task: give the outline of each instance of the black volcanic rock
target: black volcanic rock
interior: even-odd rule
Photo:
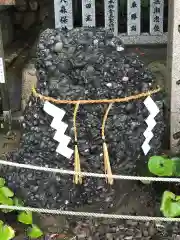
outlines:
[[[38,77],[37,92],[56,98],[69,100],[90,99],[121,98],[154,89],[156,84],[151,73],[144,65],[136,54],[118,50],[124,46],[119,38],[113,36],[113,34],[103,29],[87,28],[79,28],[64,33],[58,30],[48,29],[41,34],[37,48],[37,61],[36,65]],[[96,203],[102,202],[100,211],[105,212],[116,204],[114,200],[118,193],[121,199],[121,194],[115,187],[122,182],[118,181],[111,187],[107,186],[104,179],[84,177],[82,185],[74,185],[72,176],[16,168],[3,167],[2,172],[6,178],[8,183],[26,202],[29,206],[45,208],[71,209],[88,205],[96,206]],[[144,99],[123,103],[115,103],[109,113],[106,125],[106,137],[113,174],[124,174],[137,175],[136,165],[140,163],[144,164],[144,155],[141,148],[144,141],[143,133],[147,127],[145,120],[149,113],[143,103]],[[20,147],[17,153],[13,153],[8,157],[12,161],[34,165],[73,170],[74,158],[68,159],[56,153],[57,143],[53,138],[56,131],[49,126],[53,118],[43,111],[43,101],[31,95],[24,114],[23,131]],[[104,172],[102,151],[101,128],[103,116],[108,104],[80,105],[77,117],[78,141],[82,171],[100,173]],[[161,111],[155,119],[157,123],[153,131],[154,136],[150,143],[151,149],[146,159],[151,155],[157,154],[161,151],[164,128],[163,103],[163,95],[160,91],[152,96]],[[69,125],[66,134],[72,138],[69,148],[74,148],[73,115],[74,105],[61,104],[57,106],[67,111],[63,121]]]

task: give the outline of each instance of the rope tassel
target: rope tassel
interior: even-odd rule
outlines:
[[[108,115],[109,112],[112,106],[112,102],[108,107],[106,111],[103,119],[102,128],[102,134],[103,144],[103,148],[104,164],[104,169],[105,173],[107,176],[107,182],[111,185],[112,185],[114,181],[113,178],[112,174],[111,165],[110,163],[108,150],[107,145],[105,141],[105,125]]]
[[[113,183],[113,179],[112,174],[111,167],[110,163],[109,158],[108,150],[106,142],[104,140],[103,146],[104,162],[105,174],[107,174],[107,181],[111,186]]]
[[[74,183],[77,184],[82,184],[82,177],[81,173],[80,158],[78,149],[77,140],[77,134],[76,119],[79,106],[79,104],[78,102],[75,106],[74,111],[73,121],[74,127],[74,136],[75,142],[74,159],[74,169],[75,173],[74,178]]]
[[[74,179],[74,183],[77,184],[79,183],[82,184],[82,178],[81,173],[80,160],[78,148],[77,144],[75,144],[75,154],[74,152],[75,162],[74,170],[75,172]]]

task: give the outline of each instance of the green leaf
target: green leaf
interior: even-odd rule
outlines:
[[[32,219],[32,212],[27,211],[26,213],[25,211],[20,213],[19,213],[18,217],[18,221],[22,223],[27,224],[27,225],[32,224],[33,220]]]
[[[180,196],[176,196],[176,201],[180,201]]]
[[[12,199],[11,198],[7,198],[7,197],[1,194],[0,195],[0,203],[3,205],[13,206],[14,204]],[[14,210],[5,209],[1,209],[1,211],[5,213],[11,212]]]
[[[4,194],[0,193],[0,203],[4,205],[6,205],[6,204],[8,200],[8,198],[3,195]]]
[[[20,199],[16,197],[14,197],[13,202],[14,200],[14,205],[17,206],[24,206],[24,202]]]
[[[4,187],[0,188],[0,193],[7,197],[13,197],[14,195],[14,193],[7,187]]]
[[[10,198],[7,198],[5,199],[3,204],[6,205],[11,206],[15,205],[13,203],[13,200]],[[14,211],[15,210],[5,209],[1,209],[2,212],[6,213]]]
[[[163,195],[160,209],[164,216],[167,217],[176,217],[180,216],[180,196],[177,196],[171,192],[167,191],[165,191]]]
[[[9,240],[14,238],[15,236],[15,231],[11,227],[6,225],[2,225],[1,227],[0,225],[0,234],[1,240]]]
[[[10,206],[14,205],[13,200],[9,197],[12,197],[14,194],[9,188],[5,187],[1,187],[0,190],[0,202],[1,204]],[[13,210],[4,209],[0,210],[5,213],[12,212]],[[1,178],[0,180],[1,182]]]
[[[0,178],[0,188],[4,186],[5,184],[5,179],[4,178]]]
[[[35,239],[40,237],[43,236],[43,233],[38,226],[34,225],[31,225],[33,226],[29,228],[28,231],[28,237]]]
[[[154,156],[150,157],[150,158],[148,162],[148,167],[149,171],[155,175],[160,176],[173,176],[173,172],[174,164],[172,160],[165,157],[159,156]]]
[[[0,203],[4,205],[8,205],[11,206],[13,205],[13,199],[9,198],[5,196],[1,193],[0,194]]]

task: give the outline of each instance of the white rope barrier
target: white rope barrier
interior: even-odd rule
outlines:
[[[57,173],[65,175],[75,175],[75,172],[70,170],[66,170],[53,168],[43,167],[27,164],[23,164],[12,162],[1,160],[0,161],[0,165],[7,165],[13,167],[28,169],[40,171],[50,172]],[[113,175],[111,176],[115,179],[124,180],[146,181],[163,182],[180,182],[180,178],[159,177],[145,177],[135,176],[117,175]],[[83,176],[90,177],[102,178],[106,178],[108,176],[105,174],[96,173],[86,172],[81,172],[82,177]]]
[[[14,206],[0,205],[0,209],[3,209],[19,211],[29,211],[39,213],[51,214],[58,215],[82,217],[104,218],[111,219],[131,220],[138,221],[146,221],[167,222],[180,222],[180,218],[171,218],[159,217],[141,216],[121,215],[113,214],[109,214],[89,212],[64,211],[63,210],[55,209],[48,209],[38,208],[28,207]],[[8,165],[6,166],[21,168],[34,170],[41,171],[57,173],[67,175],[73,175],[76,173],[73,171],[60,169],[44,167],[37,166],[33,165],[16,163],[2,160],[0,160],[0,165]],[[113,179],[130,180],[150,181],[161,182],[180,182],[180,178],[174,178],[152,177],[147,177],[129,176],[117,175],[113,175]],[[91,173],[85,172],[81,172],[82,176],[94,177],[101,178],[106,178],[107,174]]]
[[[180,220],[180,218],[171,218],[159,217],[141,216],[122,215],[110,214],[99,213],[89,212],[81,212],[69,211],[65,211],[57,209],[56,210],[39,208],[27,207],[14,206],[0,205],[0,209],[4,209],[20,211],[28,211],[32,212],[48,214],[59,215],[70,216],[74,216],[79,217],[77,216],[84,217],[102,218],[115,219],[129,220],[142,221],[147,221],[166,222],[179,222]]]

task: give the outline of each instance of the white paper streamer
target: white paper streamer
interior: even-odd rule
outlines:
[[[150,114],[145,121],[148,127],[147,128],[143,134],[145,138],[145,140],[142,146],[142,149],[145,155],[147,155],[147,154],[151,148],[149,144],[150,141],[153,137],[154,136],[152,131],[156,124],[155,117],[159,112],[160,111],[156,104],[155,103],[150,96],[145,99],[144,103]]]
[[[71,140],[72,139],[64,134],[68,126],[68,125],[63,122],[62,121],[63,118],[65,114],[65,111],[46,101],[44,105],[44,111],[53,117],[55,117],[54,118],[51,124],[51,127],[57,130],[55,134],[53,139],[60,143],[59,144],[56,150],[56,152],[57,152],[67,158],[71,158],[72,154],[73,154],[73,150],[67,147],[69,143]]]

